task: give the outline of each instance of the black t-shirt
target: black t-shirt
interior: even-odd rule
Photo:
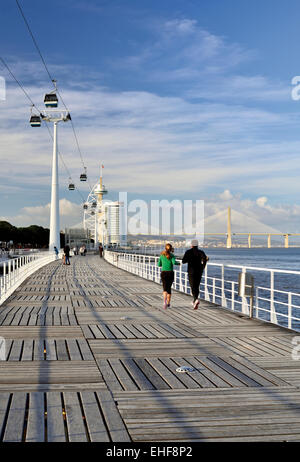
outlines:
[[[64,248],[64,251],[65,255],[69,256],[70,252],[70,248],[67,244]]]
[[[195,247],[193,247],[185,252],[182,262],[184,265],[184,263],[188,263],[188,272],[202,272],[206,265],[207,261],[207,257],[205,253],[201,250]]]

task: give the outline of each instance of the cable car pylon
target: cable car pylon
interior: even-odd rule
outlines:
[[[52,169],[51,199],[50,214],[50,226],[49,247],[49,251],[53,253],[54,247],[60,250],[60,228],[59,205],[59,191],[58,168],[57,134],[57,126],[60,121],[66,122],[72,119],[68,110],[61,110],[57,108],[58,104],[58,100],[56,94],[57,87],[56,86],[56,81],[53,81],[56,89],[50,93],[45,95],[44,101],[46,110],[42,111],[39,116],[32,114],[30,121],[31,126],[40,126],[41,119],[46,122],[53,123],[53,146]],[[72,183],[69,184],[69,189],[75,189],[75,185],[71,188]]]

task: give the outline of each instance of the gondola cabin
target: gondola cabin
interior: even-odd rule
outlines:
[[[41,125],[41,120],[40,116],[34,115],[32,115],[30,119],[30,125],[33,127],[40,127]]]
[[[48,108],[56,108],[58,105],[58,99],[56,94],[54,93],[49,93],[51,94],[46,94],[44,98],[44,103],[47,109]]]
[[[80,181],[87,181],[87,177],[86,173],[82,173],[80,176]]]
[[[69,190],[75,190],[75,185],[72,183],[70,183],[68,187]]]

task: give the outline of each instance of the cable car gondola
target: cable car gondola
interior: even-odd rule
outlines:
[[[44,103],[47,108],[56,108],[58,105],[58,99],[55,93],[49,93],[51,94],[46,94],[44,98]]]
[[[56,93],[56,82],[54,79],[53,82],[55,89],[51,92],[47,94],[45,94],[44,101],[46,108],[56,108],[58,105],[58,99]]]
[[[30,120],[30,125],[33,127],[40,127],[41,125],[41,120],[40,116],[36,115],[31,115]]]
[[[94,201],[91,206],[91,207],[96,208],[97,204],[97,203],[98,202]]]
[[[87,179],[86,166],[84,169],[84,173],[80,174],[80,181],[87,181]]]
[[[83,207],[84,210],[87,210],[88,209],[88,205],[86,204],[84,204]]]
[[[69,178],[69,184],[68,189],[71,190],[75,190],[75,185],[76,184],[72,183],[71,178]]]

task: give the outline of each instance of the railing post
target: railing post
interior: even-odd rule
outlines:
[[[235,298],[234,285],[234,281],[232,281],[231,284],[231,307],[232,311],[234,311],[235,303]]]
[[[277,324],[277,318],[274,301],[274,272],[272,269],[270,272],[270,313],[271,313],[270,317],[270,321],[275,324]]]
[[[204,275],[204,285],[205,295],[205,299],[206,301],[210,301],[210,298],[208,290],[207,281],[207,265],[205,266]]]
[[[222,276],[221,277],[221,282],[222,298],[222,305],[223,307],[227,307],[227,305],[225,293],[225,288],[224,271],[224,264],[222,264],[221,269]]]
[[[249,311],[247,299],[246,297],[242,297],[242,313],[245,314],[249,315],[250,313],[250,309]],[[242,267],[242,273],[245,274],[246,274],[246,268],[244,267]]]
[[[292,329],[292,295],[290,291],[288,294],[288,328],[291,329]]]

